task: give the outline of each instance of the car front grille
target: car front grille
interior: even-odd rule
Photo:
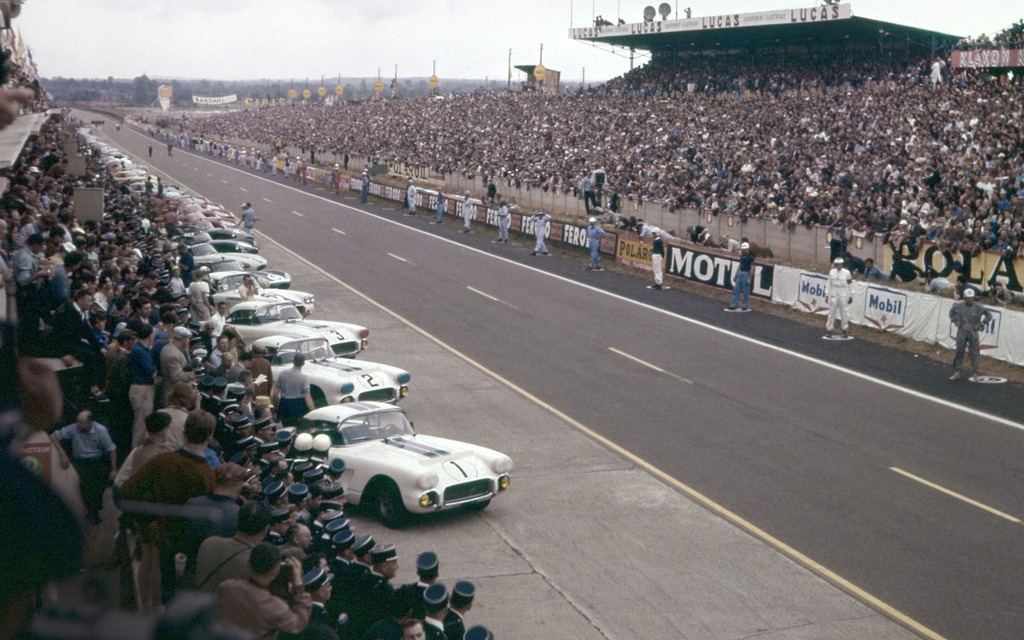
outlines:
[[[492,493],[490,479],[484,478],[447,487],[444,491],[444,503],[447,505],[471,500],[477,498],[488,496]]]
[[[359,395],[359,401],[370,401],[393,402],[395,399],[395,390],[390,388],[386,388],[382,389],[378,389],[365,392]]]
[[[360,350],[359,342],[355,341],[350,341],[346,342],[342,342],[333,344],[332,348],[336,356],[352,356],[357,354]]]

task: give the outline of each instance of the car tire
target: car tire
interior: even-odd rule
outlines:
[[[408,521],[408,512],[403,503],[397,487],[391,480],[385,480],[377,483],[373,492],[372,506],[377,516],[383,524],[389,528],[400,528]]]

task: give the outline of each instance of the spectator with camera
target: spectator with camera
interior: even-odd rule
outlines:
[[[251,550],[248,566],[249,570],[248,579],[228,579],[220,583],[216,590],[218,601],[218,617],[261,640],[276,640],[280,632],[296,634],[304,630],[309,622],[312,609],[312,598],[303,585],[301,563],[295,557],[282,560],[279,548],[269,543],[261,543]],[[287,575],[288,595],[287,601],[271,593],[270,586],[283,571]]]

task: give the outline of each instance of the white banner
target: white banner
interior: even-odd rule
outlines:
[[[740,13],[704,16],[670,20],[656,20],[649,22],[644,22],[570,29],[569,34],[570,39],[598,39],[604,37],[630,36],[634,35],[726,29],[775,25],[802,24],[813,24],[832,21],[850,19],[852,15],[850,4],[840,4],[747,13]]]
[[[237,102],[237,95],[235,94],[218,97],[206,97],[193,95],[192,99],[195,104],[211,105],[229,104],[232,103]]]
[[[851,287],[854,302],[848,307],[851,322],[951,349],[955,348],[955,331],[949,319],[949,311],[955,300],[919,292],[886,287],[884,283],[855,281]],[[782,266],[775,266],[772,302],[788,305],[798,310],[827,316],[828,304],[824,294],[826,277],[820,274]],[[1024,312],[986,305],[994,318],[982,329],[980,344],[983,355],[1024,366]]]

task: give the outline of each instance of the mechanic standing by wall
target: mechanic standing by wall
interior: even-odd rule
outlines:
[[[601,271],[599,254],[601,239],[605,234],[604,230],[597,224],[596,218],[590,217],[587,229],[588,245],[590,255],[589,259],[589,263],[585,270],[596,270]]]
[[[500,243],[508,243],[508,234],[510,218],[508,204],[506,200],[502,200],[497,211],[498,225],[498,239],[493,242]]]
[[[848,305],[852,303],[852,296],[850,288],[852,281],[852,274],[844,266],[844,259],[838,256],[833,262],[833,267],[829,274],[826,284],[826,296],[829,306],[829,311],[826,323],[827,335],[831,337],[834,327],[837,314],[840,319],[843,336],[847,336],[849,320]]]
[[[664,257],[664,244],[659,227],[652,227],[651,234],[653,238],[652,257],[652,268],[654,275],[654,283],[653,288],[657,290],[662,290]]]
[[[729,309],[731,312],[736,310],[741,292],[744,297],[742,309],[745,311],[749,309],[749,302],[752,284],[751,276],[754,265],[754,257],[751,252],[749,243],[743,242],[741,245],[741,255],[739,263],[739,270],[735,281],[731,303]]]
[[[529,254],[534,256],[539,253],[542,255],[549,255],[545,243],[545,236],[547,232],[548,224],[552,217],[542,209],[532,216],[532,220],[534,224],[534,231],[536,239],[535,249]]]
[[[972,377],[979,374],[979,359],[980,349],[979,332],[984,324],[989,323],[992,319],[991,313],[982,305],[975,303],[975,293],[973,289],[965,289],[962,300],[954,304],[949,311],[950,320],[957,327],[956,346],[956,352],[953,364],[954,372],[949,380],[961,380],[961,367],[965,353],[965,349],[969,348],[970,358],[973,372]]]

